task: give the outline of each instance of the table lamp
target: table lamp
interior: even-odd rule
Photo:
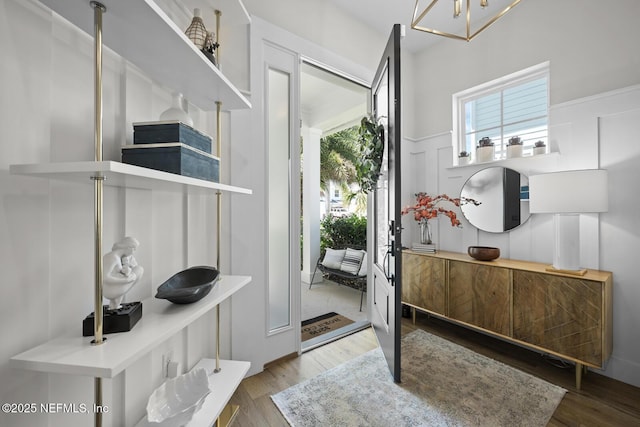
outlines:
[[[606,212],[608,208],[607,171],[598,169],[592,170],[576,170],[559,172],[530,176],[529,180],[530,194],[530,213],[554,213],[555,243],[553,270],[571,274],[582,275],[586,273],[586,269],[580,268],[580,214]]]

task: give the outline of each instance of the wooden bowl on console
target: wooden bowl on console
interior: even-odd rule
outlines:
[[[469,246],[468,249],[468,254],[473,258],[480,261],[491,261],[498,258],[500,255],[500,249],[495,247],[479,246]]]

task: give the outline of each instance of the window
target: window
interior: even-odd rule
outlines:
[[[458,153],[463,151],[474,153],[478,143],[482,138],[489,137],[494,145],[493,161],[507,158],[507,146],[511,138],[519,137],[522,143],[522,156],[533,155],[533,147],[536,142],[541,141],[548,146],[548,117],[549,95],[548,87],[549,73],[549,63],[546,62],[453,95],[454,119],[456,123],[453,140],[454,152],[454,163],[457,164]]]

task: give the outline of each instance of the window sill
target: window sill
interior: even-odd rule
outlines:
[[[454,169],[496,165],[508,166],[509,165],[515,166],[530,162],[532,160],[536,161],[540,159],[554,157],[560,154],[557,152],[552,152],[544,154],[537,155],[533,155],[515,158],[506,159],[502,159],[484,162],[474,162],[464,165],[455,165],[445,168],[448,169]]]

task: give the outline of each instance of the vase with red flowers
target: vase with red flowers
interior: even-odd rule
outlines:
[[[453,198],[445,194],[441,194],[436,196],[431,196],[424,192],[416,193],[416,204],[406,207],[400,212],[404,215],[413,213],[415,219],[420,226],[420,244],[433,244],[429,220],[442,215],[447,216],[450,222],[453,227],[461,227],[461,222],[457,217],[457,213],[453,210],[445,207],[447,204],[452,207],[457,207],[467,203],[471,203],[478,205],[481,203],[472,199],[463,197],[457,198]]]

